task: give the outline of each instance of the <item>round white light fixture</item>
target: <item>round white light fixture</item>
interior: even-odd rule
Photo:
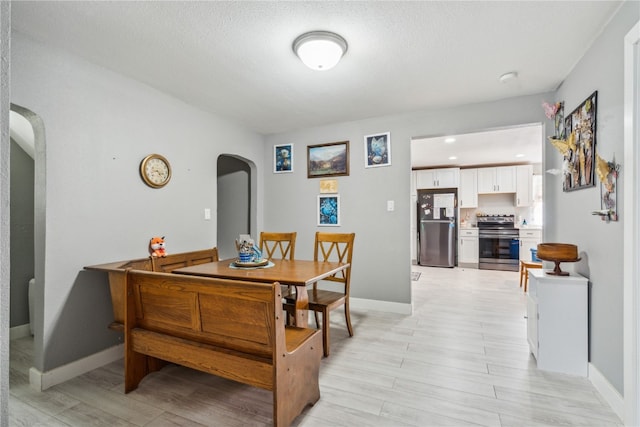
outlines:
[[[511,80],[513,80],[517,78],[518,77],[518,73],[514,71],[510,72],[508,72],[504,74],[499,77],[499,81],[502,83],[505,83]]]
[[[457,140],[453,137],[447,137],[444,141],[444,142],[450,144],[448,143],[452,143],[456,141]]]
[[[305,65],[314,70],[323,71],[331,69],[336,65],[347,50],[348,46],[346,40],[339,35],[331,32],[323,31],[313,31],[301,35],[295,39],[292,46],[293,50]]]

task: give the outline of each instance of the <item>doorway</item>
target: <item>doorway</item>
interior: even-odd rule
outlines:
[[[530,123],[469,133],[432,137],[415,137],[411,139],[411,158],[412,176],[410,233],[411,257],[412,265],[417,263],[418,248],[417,203],[417,189],[424,188],[424,182],[420,183],[420,176],[437,177],[438,185],[443,188],[456,187],[460,198],[465,200],[470,196],[475,196],[474,201],[466,207],[460,206],[457,213],[458,220],[468,225],[475,225],[476,215],[484,213],[513,216],[514,222],[521,223],[524,219],[530,225],[542,228],[542,154],[544,139],[544,129],[542,123]],[[514,165],[523,170],[523,165],[529,165],[526,174],[530,176],[528,203],[522,203],[513,195],[519,192],[517,185],[508,192],[496,191],[496,194],[482,194],[479,198],[477,189],[469,193],[465,189],[465,184],[470,182],[480,187],[480,178],[469,181],[463,171],[471,172],[475,169],[494,167],[501,165]],[[421,169],[437,171],[430,175]],[[519,170],[514,170],[514,174],[520,174]],[[512,181],[515,185],[515,175]]]
[[[221,259],[236,257],[235,241],[240,234],[255,234],[256,230],[257,203],[255,193],[256,178],[254,162],[237,156],[224,154],[218,157],[217,162],[217,244]]]
[[[12,183],[9,196],[12,204],[20,205],[20,213],[26,217],[12,223],[10,249],[11,268],[21,272],[19,277],[11,274],[10,287],[12,296],[10,302],[2,308],[11,311],[12,324],[11,333],[17,330],[21,334],[30,334],[34,335],[32,365],[37,369],[42,369],[42,320],[44,309],[45,197],[45,134],[43,120],[35,113],[21,106],[10,104],[10,137],[11,157],[16,157],[16,162],[12,161],[10,169],[11,179],[15,178],[21,182]],[[31,296],[29,296],[27,275],[35,278]],[[11,213],[13,216],[15,206],[11,206]],[[26,240],[17,242],[16,238]],[[14,166],[19,169],[14,171]]]
[[[10,260],[10,335],[12,339],[33,335],[34,325],[33,318],[34,314],[33,299],[35,276],[35,134],[34,127],[29,118],[36,115],[20,106],[11,105],[10,118]]]

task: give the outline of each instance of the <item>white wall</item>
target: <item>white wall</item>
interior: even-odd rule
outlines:
[[[354,122],[337,124],[268,136],[265,152],[265,228],[276,231],[297,230],[296,257],[312,257],[313,234],[318,230],[356,233],[352,278],[352,297],[361,299],[406,304],[411,302],[411,289],[410,273],[411,265],[408,232],[410,228],[410,141],[412,137],[466,133],[495,128],[545,121],[541,104],[552,99],[552,94],[543,94],[436,111],[424,111],[403,115],[382,117]],[[341,141],[350,140],[350,176],[337,178],[342,205],[342,227],[316,227],[316,200],[319,193],[319,179],[307,179],[307,145]],[[392,166],[364,169],[364,136],[387,131],[391,133]],[[294,144],[294,174],[272,174],[273,144]],[[395,211],[389,213],[386,209],[388,199],[395,201]]]
[[[545,187],[545,224],[548,240],[577,244],[582,260],[573,267],[578,272],[590,279],[590,361],[622,395],[623,389],[623,239],[625,218],[620,215],[620,221],[607,224],[590,212],[600,209],[600,191],[599,184],[595,187],[564,193],[562,189],[561,176],[547,176]],[[637,2],[626,2],[619,12],[559,88],[555,99],[565,103],[565,115],[569,114],[593,92],[598,90],[597,113],[596,151],[605,159],[623,161],[623,41],[626,34],[640,17],[640,9]],[[561,168],[561,157],[554,149],[546,151],[546,168]],[[624,164],[618,182],[618,212],[621,213],[625,202],[621,196],[626,178]]]
[[[41,340],[42,355],[36,355],[36,369],[46,371],[101,350],[118,342],[122,337],[106,328],[112,317],[105,274],[84,271],[83,266],[131,258],[147,256],[147,242],[152,235],[165,235],[169,253],[208,247],[216,245],[216,160],[221,153],[232,154],[252,160],[261,174],[263,166],[263,140],[261,136],[214,116],[207,114],[151,88],[62,52],[38,44],[15,32],[12,39],[12,101],[33,111],[43,120],[46,134],[46,236],[43,304],[44,308],[36,339]],[[159,153],[168,158],[172,166],[172,180],[164,189],[150,189],[139,178],[139,163],[148,153]],[[204,207],[212,208],[212,221],[203,220]]]
[[[10,53],[11,49],[10,38],[10,12],[11,2],[0,2],[0,425],[4,426],[8,424],[9,378],[9,328],[10,274],[9,267],[10,263],[9,242],[9,185],[10,143],[9,128],[10,88]]]

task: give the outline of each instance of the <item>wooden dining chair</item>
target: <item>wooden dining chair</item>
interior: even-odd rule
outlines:
[[[262,252],[263,258],[271,260],[272,259],[286,259],[293,260],[295,255],[295,246],[297,234],[296,232],[261,232],[260,237],[259,246]]]
[[[322,328],[323,338],[323,351],[326,358],[330,353],[330,336],[329,331],[330,321],[329,312],[338,307],[344,306],[344,313],[349,336],[353,336],[353,330],[350,317],[349,301],[351,266],[346,269],[321,281],[323,288],[319,287],[316,281],[308,291],[309,309],[314,312],[316,325]],[[334,233],[316,232],[315,238],[314,255],[314,261],[329,261],[347,263],[352,264],[352,258],[355,233]],[[289,294],[285,299],[285,308],[290,315],[295,309],[295,297]],[[339,291],[324,289],[328,283],[334,284],[338,283]],[[322,314],[322,320],[320,324],[318,313]]]
[[[261,232],[260,235],[259,247],[262,252],[263,258],[271,260],[274,259],[286,259],[293,260],[295,255],[295,241],[296,243],[297,232]],[[294,291],[291,286],[282,285],[281,288],[283,299],[288,295],[291,294],[295,295]]]
[[[524,280],[524,292],[526,293],[528,289],[528,269],[542,269],[542,262],[524,261],[520,260],[520,287],[523,287],[523,278]]]
[[[152,271],[170,273],[175,269],[195,265],[211,262],[219,261],[219,257],[217,247],[210,249],[200,250],[167,255],[166,257],[151,257]]]

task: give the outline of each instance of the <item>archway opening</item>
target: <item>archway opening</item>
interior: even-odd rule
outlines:
[[[236,255],[235,241],[240,234],[251,234],[256,232],[256,214],[257,216],[255,189],[256,182],[255,165],[251,161],[237,156],[223,154],[217,158],[217,245],[221,258],[230,258]]]
[[[21,323],[27,321],[30,327],[25,330],[34,335],[32,365],[37,369],[42,369],[43,357],[42,323],[44,308],[45,222],[45,190],[46,186],[45,135],[44,123],[36,113],[18,105],[10,104],[10,130],[12,157],[17,157],[17,163],[12,161],[10,169],[11,179],[16,179],[18,186],[11,185],[10,198],[12,204],[20,204],[22,210],[27,209],[31,212],[18,213],[25,216],[22,220],[12,224],[12,236],[10,250],[11,268],[14,269],[18,262],[22,263],[21,275],[11,274],[11,293],[16,292],[17,297],[3,302],[1,309],[11,311],[12,322]],[[35,279],[31,294],[31,304],[29,304],[28,280],[25,284],[26,270],[30,270],[27,274]],[[15,237],[31,240],[29,241],[16,241]],[[12,304],[20,304],[20,308],[14,308]],[[14,232],[19,235],[13,237]]]

